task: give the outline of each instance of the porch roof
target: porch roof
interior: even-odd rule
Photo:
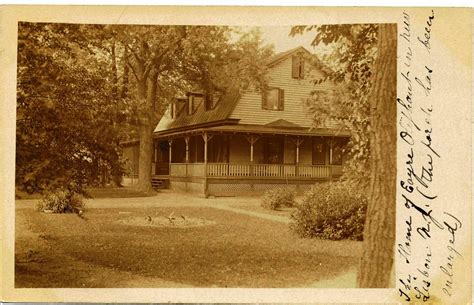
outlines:
[[[225,125],[205,127],[178,131],[174,132],[155,134],[154,138],[162,138],[173,137],[186,134],[193,134],[206,132],[217,133],[233,133],[256,134],[290,135],[299,136],[322,136],[345,137],[350,137],[350,132],[346,129],[338,128],[340,129],[318,128],[311,129],[307,128],[299,128],[279,127],[264,125],[254,125],[234,124],[232,125]]]

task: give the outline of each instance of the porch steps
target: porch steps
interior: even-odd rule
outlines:
[[[162,189],[167,189],[169,185],[169,179],[154,177],[152,177],[151,182],[153,189],[157,190]]]

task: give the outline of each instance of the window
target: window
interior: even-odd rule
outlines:
[[[296,55],[292,57],[292,77],[296,79],[304,79],[304,60],[303,56],[299,55]]]
[[[229,136],[225,135],[216,135],[211,139],[213,140],[208,143],[208,162],[223,162],[228,163],[229,161]]]
[[[194,111],[194,96],[192,95],[191,94],[188,98],[187,110],[187,114],[189,115],[193,113]]]
[[[262,107],[263,109],[274,110],[280,110],[280,111],[284,109],[284,90],[282,90],[278,88],[269,88],[264,92],[263,97],[263,103]]]
[[[170,117],[173,119],[175,119],[177,115],[177,106],[176,102],[172,102],[170,105]]]
[[[218,92],[214,92],[213,94],[210,93],[206,94],[204,102],[205,109],[206,111],[214,109],[219,101],[220,101],[221,95],[222,94]]]
[[[199,105],[203,100],[203,95],[201,94],[194,94],[190,93],[188,97],[187,114],[189,115],[193,114]]]
[[[339,141],[338,141],[334,143],[332,150],[332,160],[331,164],[336,165],[342,165],[343,153],[343,144]]]
[[[313,139],[313,148],[312,161],[313,165],[325,165],[326,163],[326,153],[327,149],[326,142],[321,138],[316,138],[318,139]]]
[[[283,164],[284,156],[284,138],[273,137],[271,138],[264,138],[264,143],[263,141],[264,149],[264,163],[269,164]]]

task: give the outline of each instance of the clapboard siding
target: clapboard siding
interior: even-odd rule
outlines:
[[[284,90],[285,97],[284,104],[284,111],[279,111],[262,109],[262,97],[261,93],[253,90],[243,93],[230,118],[240,119],[240,124],[253,124],[264,125],[279,119],[283,119],[292,123],[305,127],[311,126],[311,116],[305,108],[304,104],[304,100],[309,97],[310,92],[316,90],[327,90],[333,87],[328,81],[319,85],[312,85],[308,79],[300,80],[291,78],[292,61],[291,56],[285,60],[277,64],[269,69],[269,86],[273,87],[277,87]],[[322,77],[322,73],[318,71],[313,71],[312,79]]]

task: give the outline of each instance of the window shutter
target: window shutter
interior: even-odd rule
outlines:
[[[292,57],[292,78],[299,78],[300,76],[300,57],[296,55]]]
[[[280,89],[279,94],[278,106],[278,110],[284,110],[284,90]]]
[[[268,109],[267,104],[267,97],[268,95],[266,89],[262,89],[262,109]]]
[[[300,73],[299,77],[300,79],[304,79],[305,73],[305,61],[303,57],[300,57]]]

